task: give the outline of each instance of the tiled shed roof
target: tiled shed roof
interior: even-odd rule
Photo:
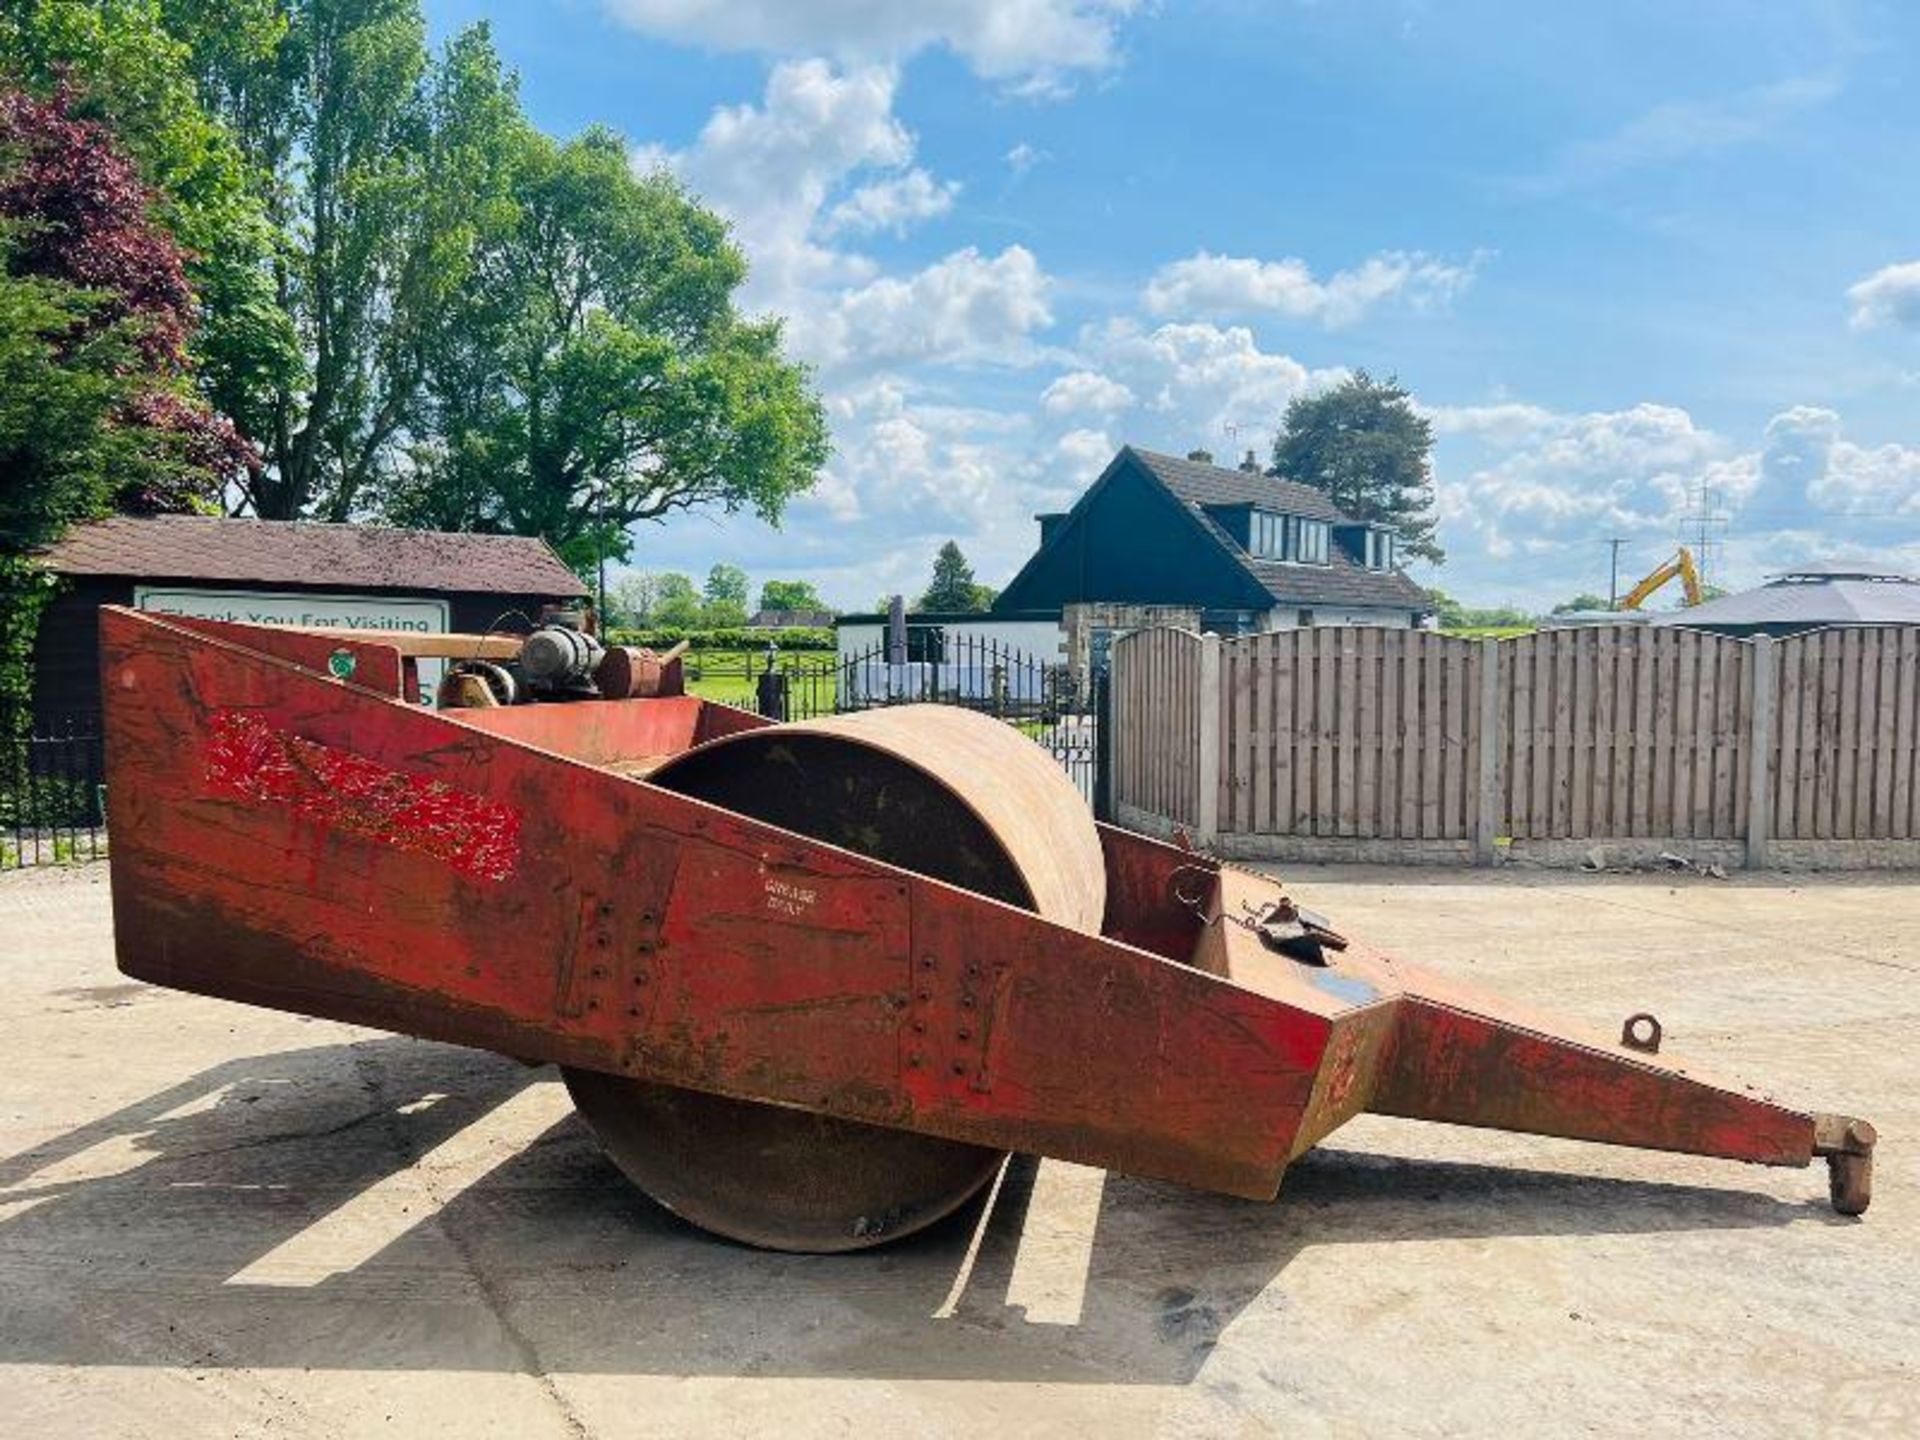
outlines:
[[[42,564],[60,574],[354,589],[493,593],[564,598],[588,594],[583,583],[541,538],[411,530],[364,525],[191,516],[115,517],[78,526],[43,554]]]

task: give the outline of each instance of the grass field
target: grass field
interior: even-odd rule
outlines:
[[[1538,628],[1533,625],[1517,625],[1515,626],[1488,626],[1466,627],[1447,629],[1442,633],[1459,638],[1470,639],[1508,639],[1532,633]]]
[[[765,652],[706,650],[688,653],[683,662],[688,692],[706,699],[750,709],[755,707],[758,678],[765,668]],[[831,709],[835,684],[835,654],[825,651],[796,651],[778,655],[776,664],[783,672],[805,675],[810,696],[818,697],[808,709]]]

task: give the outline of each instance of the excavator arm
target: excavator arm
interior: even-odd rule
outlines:
[[[1680,578],[1688,607],[1700,604],[1704,597],[1697,565],[1689,548],[1681,546],[1674,557],[1648,574],[1621,600],[1619,608],[1625,611],[1639,610],[1649,598],[1676,577]]]

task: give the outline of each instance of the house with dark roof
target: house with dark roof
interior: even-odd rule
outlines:
[[[1836,564],[1806,567],[1780,574],[1757,588],[1708,600],[1701,604],[1652,616],[1651,624],[1705,630],[1740,638],[1764,635],[1779,637],[1828,626],[1877,625],[1920,626],[1920,579],[1870,566]]]
[[[589,594],[584,584],[543,539],[396,529],[376,526],[192,516],[114,517],[76,527],[39,557],[41,567],[63,579],[61,591],[42,616],[35,643],[34,719],[42,733],[93,722],[99,708],[97,610],[103,604],[253,623],[458,632],[529,628],[547,606],[576,606]],[[423,664],[422,680],[431,695],[433,678]]]
[[[995,611],[1059,610],[1070,664],[1097,663],[1112,634],[1157,623],[1181,624],[1229,635],[1307,626],[1361,624],[1406,628],[1418,625],[1431,609],[1422,590],[1399,569],[1394,532],[1344,515],[1322,491],[1264,474],[1250,455],[1240,468],[1218,467],[1203,451],[1181,458],[1125,445],[1069,512],[1039,515],[1040,547],[996,599]]]

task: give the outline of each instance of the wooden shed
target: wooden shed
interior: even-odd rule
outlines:
[[[97,611],[104,604],[261,623],[336,625],[344,629],[523,630],[546,606],[581,602],[588,589],[542,538],[408,530],[366,525],[191,516],[115,517],[78,526],[42,555],[42,564],[66,582],[43,615],[35,645],[34,724],[40,734],[92,728],[99,711]]]

